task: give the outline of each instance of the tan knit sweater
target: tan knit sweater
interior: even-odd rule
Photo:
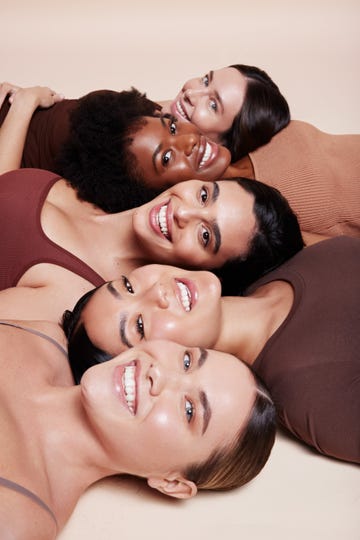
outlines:
[[[294,120],[267,144],[249,154],[254,170],[255,178],[279,189],[288,200],[298,217],[302,230],[329,236],[344,234],[351,236],[360,237],[360,135],[331,135],[323,132],[308,123]]]

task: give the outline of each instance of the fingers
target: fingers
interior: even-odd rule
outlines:
[[[18,103],[28,103],[34,105],[34,111],[36,107],[47,108],[63,100],[65,96],[47,87],[37,86],[26,88],[19,87],[10,83],[5,82],[0,84],[0,108],[7,97],[10,104],[12,104],[16,101]]]
[[[8,95],[9,102],[11,103],[13,99],[13,96],[17,93],[20,88],[20,87],[11,83],[6,82],[0,83],[0,107],[2,106],[4,102]]]

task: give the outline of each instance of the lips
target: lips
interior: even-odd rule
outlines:
[[[179,301],[183,307],[186,312],[190,312],[196,304],[198,297],[198,293],[197,289],[195,285],[192,281],[188,280],[181,279],[176,279],[177,295]]]
[[[182,118],[182,119],[190,122],[192,120],[191,119],[187,113],[186,109],[184,105],[183,101],[178,98],[171,105],[171,113],[175,116]]]
[[[205,169],[213,163],[217,156],[219,151],[219,148],[217,144],[201,135],[199,143],[199,149],[197,159],[197,165],[198,169]]]
[[[120,365],[115,368],[115,389],[123,405],[127,408],[131,415],[135,415],[137,410],[137,377],[138,365],[136,361],[133,361],[125,365]]]
[[[166,239],[171,242],[172,238],[172,209],[171,202],[170,200],[157,205],[151,209],[149,216],[150,225],[156,234]]]

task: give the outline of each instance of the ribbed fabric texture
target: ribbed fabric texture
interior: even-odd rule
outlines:
[[[279,189],[288,200],[298,217],[302,230],[332,236],[344,234],[351,236],[360,237],[360,135],[335,135],[324,133],[308,123],[294,120],[267,144],[249,155],[254,168],[255,178]]]

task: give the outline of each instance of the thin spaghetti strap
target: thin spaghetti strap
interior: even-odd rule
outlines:
[[[47,512],[51,517],[55,523],[57,530],[58,526],[57,520],[55,515],[48,505],[34,493],[21,485],[5,478],[0,477],[0,486],[7,488],[23,495],[29,498],[37,504]]]
[[[53,338],[40,331],[30,328],[19,325],[15,323],[11,323],[6,321],[0,321],[0,325],[3,325],[12,327],[20,329],[28,332],[38,336],[48,341],[54,345],[58,350],[64,354],[67,359],[68,359],[68,355],[66,349],[61,345]]]

